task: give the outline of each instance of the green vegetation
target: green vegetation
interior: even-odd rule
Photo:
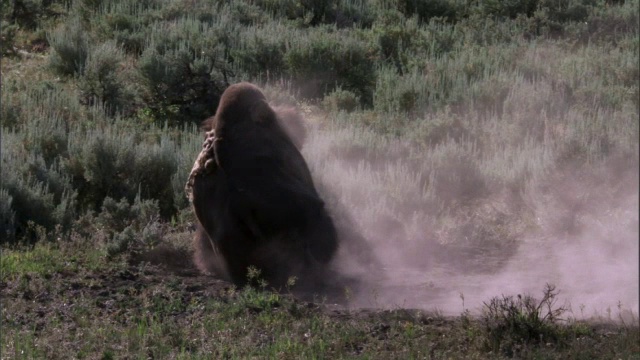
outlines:
[[[2,356],[10,358],[38,358],[57,359],[68,358],[70,353],[79,358],[102,358],[141,357],[194,359],[215,358],[364,358],[397,359],[433,357],[470,358],[574,358],[579,359],[632,358],[638,354],[638,329],[633,326],[612,327],[572,321],[557,326],[545,314],[548,308],[536,309],[530,305],[553,303],[555,292],[546,290],[542,302],[528,296],[525,300],[493,299],[487,306],[486,315],[477,320],[465,313],[456,318],[445,317],[437,313],[408,309],[373,311],[330,310],[321,305],[296,300],[289,295],[249,288],[239,291],[222,282],[199,276],[180,276],[150,265],[131,266],[91,258],[91,243],[76,243],[72,248],[60,241],[45,248],[39,243],[34,250],[4,253],[2,264],[3,280]],[[52,256],[45,266],[39,257],[45,253]],[[553,317],[561,309],[552,304]],[[17,269],[14,261],[18,256],[21,264]]]
[[[473,260],[490,251],[501,264],[513,254],[524,232],[573,231],[576,221],[559,219],[552,227],[538,218],[535,209],[561,193],[553,181],[572,182],[593,191],[579,197],[582,205],[623,199],[622,191],[637,178],[640,99],[638,56],[640,49],[638,0],[434,0],[246,0],[219,1],[153,0],[0,1],[2,68],[0,110],[0,237],[3,299],[2,354],[12,358],[63,358],[71,352],[79,357],[230,358],[248,357],[321,358],[347,357],[392,358],[450,357],[589,358],[630,358],[639,356],[637,325],[602,331],[590,324],[571,322],[558,327],[556,318],[536,311],[555,294],[547,288],[542,301],[507,297],[488,301],[486,318],[447,318],[404,311],[344,317],[282,296],[253,289],[207,293],[202,279],[155,272],[137,264],[156,257],[189,270],[188,232],[194,218],[184,193],[185,180],[203,141],[199,124],[213,113],[226,85],[244,80],[260,84],[274,103],[294,103],[304,109],[315,130],[303,150],[320,188],[331,188],[328,205],[343,204],[356,215],[366,237],[382,243],[400,233],[390,248],[405,250],[408,263],[421,265],[416,253],[461,254]],[[379,223],[392,224],[393,235],[375,230]]]
[[[2,181],[4,244],[32,238],[25,226],[29,220],[51,232],[58,223],[68,230],[74,220],[89,211],[99,211],[105,198],[158,200],[163,222],[188,208],[181,186],[199,145],[198,124],[213,113],[226,84],[242,80],[253,81],[312,105],[338,128],[355,127],[354,137],[343,142],[360,144],[359,136],[380,138],[375,142],[404,141],[422,154],[413,155],[416,177],[435,181],[420,181],[431,200],[427,205],[447,203],[449,195],[439,190],[438,182],[450,182],[451,161],[471,164],[479,188],[502,186],[520,188],[569,162],[589,166],[615,156],[637,163],[638,113],[638,1],[615,3],[592,0],[558,1],[366,1],[298,2],[279,1],[231,2],[125,1],[4,2],[4,54],[2,87],[3,169]],[[388,147],[375,147],[380,153],[389,152]],[[311,159],[312,167],[322,161]]]

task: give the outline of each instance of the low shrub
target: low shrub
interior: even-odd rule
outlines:
[[[342,111],[351,112],[357,109],[360,103],[360,99],[352,92],[338,88],[323,98],[323,104],[326,109],[330,111]]]
[[[558,292],[554,286],[547,284],[544,290],[542,299],[538,300],[529,295],[505,296],[492,298],[488,303],[484,303],[484,314],[482,318],[487,336],[487,341],[486,345],[489,350],[511,357],[518,357],[517,350],[527,345],[545,343],[560,344],[564,339],[564,334],[558,323],[567,309],[562,306],[556,306]]]
[[[104,232],[108,240],[107,247],[107,255],[112,257],[125,252],[131,253],[151,248],[162,240],[163,232],[160,223],[160,212],[157,200],[141,200],[140,196],[136,196],[132,204],[124,198],[117,202],[109,197],[105,198],[100,212],[94,221],[100,226],[100,230]]]

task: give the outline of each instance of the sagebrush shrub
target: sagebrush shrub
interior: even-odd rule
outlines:
[[[15,49],[14,49],[16,33],[19,28],[17,25],[8,23],[3,21],[0,25],[0,55],[12,55],[15,53]]]
[[[75,216],[75,192],[66,191],[57,196],[49,188],[48,183],[37,179],[35,175],[18,171],[15,161],[3,162],[2,188],[11,198],[10,207],[7,211],[13,214],[13,236],[6,239],[8,241],[23,240],[27,242],[33,242],[40,239],[30,237],[27,232],[29,223],[34,223],[48,231],[52,231],[58,224],[67,230]],[[6,175],[9,171],[13,172]]]
[[[86,30],[79,19],[73,19],[67,23],[60,26],[48,35],[48,39],[49,43],[53,49],[49,59],[51,68],[60,75],[69,76],[80,74],[83,72],[90,48],[88,34]]]
[[[427,116],[417,119],[407,129],[407,133],[406,138],[411,140],[418,144],[426,144],[430,146],[434,146],[444,143],[449,140],[458,142],[474,140],[474,136],[464,120],[461,116],[454,114],[447,108],[442,112],[438,112],[433,115]]]
[[[414,69],[401,76],[397,75],[396,71],[390,68],[379,68],[376,87],[374,95],[374,109],[384,112],[397,112],[405,114],[420,112],[434,105],[428,101],[430,94],[434,89],[430,88],[429,84],[419,69]]]
[[[159,224],[160,218],[160,211],[157,200],[141,200],[140,196],[136,196],[132,203],[124,198],[117,202],[113,199],[109,197],[105,198],[100,212],[96,219],[97,222],[110,240],[107,246],[107,252],[109,256],[114,256],[127,251],[138,250],[156,245],[162,238],[162,230]]]
[[[584,21],[589,15],[589,7],[596,4],[597,0],[538,0],[538,8],[544,11],[550,20],[561,23],[573,21]]]
[[[242,80],[261,84],[272,103],[298,104],[300,94],[312,105],[324,105],[331,130],[343,137],[338,146],[322,145],[326,154],[344,153],[349,162],[368,157],[390,163],[382,181],[371,175],[379,163],[360,169],[349,197],[362,191],[362,180],[378,183],[378,192],[392,191],[405,205],[421,214],[402,224],[406,230],[415,225],[421,235],[433,219],[439,209],[472,206],[500,184],[520,189],[559,165],[577,162],[588,163],[623,154],[637,160],[638,113],[638,1],[548,0],[471,1],[467,0],[377,0],[295,1],[291,0],[211,1],[118,0],[38,1],[1,1],[3,52],[15,47],[29,51],[30,38],[46,46],[40,34],[46,32],[50,44],[50,70],[31,77],[32,69],[11,66],[3,78],[0,108],[3,156],[2,219],[16,241],[25,236],[34,240],[58,222],[69,223],[69,217],[99,217],[106,198],[123,199],[132,207],[138,195],[142,201],[156,201],[162,221],[190,211],[183,187],[203,138],[196,126],[215,111],[219,95],[228,84]],[[109,235],[126,248],[143,238],[152,239],[161,232],[152,222],[148,228],[123,226]],[[392,212],[381,200],[365,212]],[[318,163],[333,166],[316,152],[308,152]],[[28,66],[40,58],[40,54],[26,54]],[[25,22],[37,23],[38,32],[28,31]],[[335,168],[321,169],[313,174],[335,174]],[[346,136],[343,128],[355,129],[352,137]],[[62,22],[53,17],[67,13]],[[27,7],[14,13],[14,5]],[[561,34],[564,40],[547,40]]]
[[[6,86],[3,85],[2,91],[0,95],[0,127],[7,129],[11,129],[17,126],[21,117],[21,107],[17,105],[15,100],[10,96]]]
[[[126,86],[120,75],[119,68],[124,57],[121,50],[112,40],[105,43],[92,47],[87,59],[83,74],[79,81],[79,87],[82,93],[83,102],[86,104],[102,103],[111,115],[119,111],[123,110],[126,104],[130,99],[130,94],[126,94]]]
[[[414,19],[399,22],[383,18],[383,20],[374,24],[373,30],[377,37],[377,44],[380,58],[384,61],[395,66],[400,75],[405,71],[412,57],[419,53],[418,47],[422,47],[421,43],[425,37],[417,23]]]
[[[11,241],[23,239],[29,221],[44,231],[52,231],[58,223],[65,232],[76,217],[89,211],[100,212],[105,197],[126,198],[132,203],[138,194],[143,200],[152,199],[157,201],[163,219],[168,220],[180,209],[187,207],[183,189],[186,178],[201,144],[196,128],[188,128],[182,138],[173,139],[169,131],[121,120],[105,117],[105,107],[80,105],[75,97],[54,87],[44,87],[14,96],[3,93],[2,114],[9,113],[14,114],[10,124],[3,123],[2,156],[2,188],[11,199],[10,211],[4,214],[13,214]],[[186,146],[184,152],[177,146]],[[178,163],[182,172],[178,175]],[[26,241],[36,241],[34,237]]]
[[[343,0],[337,2],[336,6],[334,18],[335,23],[338,28],[350,28],[355,26],[361,28],[370,28],[372,25],[376,17],[376,10],[368,0]]]
[[[226,57],[230,43],[236,43],[237,32],[222,19],[220,18],[211,23],[194,20],[180,20],[173,24],[160,23],[153,27],[148,46],[140,57],[137,67],[140,73],[146,101],[153,117],[160,125],[166,122],[173,126],[189,122],[197,123],[214,114],[220,96],[228,84],[234,81],[234,73]]]
[[[136,196],[131,204],[125,197],[117,201],[110,197],[106,197],[103,202],[101,210],[96,220],[105,231],[112,235],[123,231],[128,227],[133,225],[136,229],[141,230],[147,224],[159,220],[160,216],[160,212],[157,200],[141,200],[140,196]]]
[[[9,240],[23,240],[30,222],[41,227],[47,231],[53,230],[59,224],[64,230],[68,229],[75,215],[76,207],[76,192],[71,186],[70,179],[61,165],[59,159],[60,154],[65,153],[63,139],[57,138],[60,134],[52,134],[36,129],[28,129],[31,131],[8,131],[3,134],[2,149],[0,150],[2,171],[0,177],[1,190],[6,191],[7,196],[11,199],[8,211],[13,214],[13,236]],[[35,238],[24,238],[28,242],[38,240]]]
[[[314,26],[323,23],[329,23],[333,22],[335,14],[335,7],[338,0],[304,0],[300,1],[301,6],[302,5],[304,12],[310,16],[310,25]]]
[[[460,13],[463,7],[458,5],[458,3],[447,0],[433,0],[429,1],[411,0],[399,0],[399,6],[402,12],[408,17],[415,15],[423,22],[427,22],[431,19],[436,17],[445,19],[450,22],[455,22],[461,15]]]
[[[173,190],[171,178],[176,170],[175,150],[171,142],[165,137],[159,141],[140,141],[141,134],[133,132],[127,133],[125,129],[120,130],[115,127],[103,128],[94,132],[73,134],[70,138],[70,157],[65,161],[66,169],[72,177],[74,188],[79,190],[78,199],[82,209],[98,211],[106,197],[117,198],[125,198],[132,202],[138,194],[144,199],[157,199],[163,216],[168,218],[175,212]]]
[[[251,27],[244,30],[241,34],[238,45],[230,50],[230,54],[234,65],[235,65],[244,73],[251,78],[255,78],[276,79],[282,76],[285,66],[284,55],[286,51],[286,27],[275,25],[276,26],[258,27]]]
[[[330,92],[338,86],[357,95],[366,106],[371,104],[376,75],[370,48],[363,42],[348,36],[343,33],[326,28],[311,32],[305,37],[296,37],[289,43],[289,49],[285,55],[285,60],[288,72],[300,90],[301,95],[308,98],[319,98]]]
[[[13,198],[6,189],[0,189],[0,238],[2,238],[4,243],[11,243],[15,241],[15,212],[12,208],[12,204]]]
[[[515,18],[519,15],[531,16],[536,9],[539,0],[485,0],[482,5],[482,9],[485,14],[502,17]]]
[[[3,22],[7,21],[16,24],[25,29],[36,29],[43,21],[51,17],[55,17],[60,14],[68,1],[63,1],[50,0],[46,1],[38,0],[14,0],[12,1],[3,1],[0,4],[0,12]]]
[[[146,46],[146,41],[150,29],[147,25],[158,16],[147,8],[150,4],[145,4],[146,2],[121,1],[123,2],[113,2],[110,6],[104,6],[99,12],[91,11],[87,14],[87,22],[90,18],[92,29],[98,39],[102,41],[113,40],[128,54],[139,56]]]
[[[192,56],[192,51],[186,49],[180,50],[161,52],[146,49],[139,62],[139,67],[147,92],[147,102],[155,120],[160,124],[167,122],[171,125],[177,125],[187,122],[197,123],[210,116],[215,112],[219,98],[225,87],[226,66],[209,57]],[[219,70],[218,66],[223,66]]]
[[[256,0],[254,4],[264,10],[268,13],[274,18],[282,18],[290,20],[298,19],[304,17],[304,12],[302,6],[300,2],[295,0]]]
[[[268,17],[260,7],[254,4],[247,3],[243,2],[232,2],[229,9],[232,17],[239,23],[243,25],[248,26],[264,23],[267,21]]]

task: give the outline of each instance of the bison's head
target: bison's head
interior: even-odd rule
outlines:
[[[243,125],[248,122],[265,126],[269,126],[274,124],[276,120],[275,114],[267,102],[266,98],[262,91],[256,86],[249,83],[244,82],[229,86],[222,94],[218,110],[214,118],[213,128],[217,130],[228,127]]]

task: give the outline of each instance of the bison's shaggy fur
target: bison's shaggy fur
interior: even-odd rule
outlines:
[[[279,115],[269,106],[260,88],[248,83],[240,83],[229,87],[223,94],[216,115],[210,120],[209,131],[202,150],[196,161],[187,185],[196,215],[202,227],[195,237],[196,263],[201,269],[220,273],[223,268],[231,280],[239,286],[246,284],[249,266],[257,268],[269,285],[277,288],[285,285],[290,276],[296,276],[306,282],[312,282],[333,257],[338,247],[336,229],[313,183],[309,169],[299,150],[305,137],[304,127],[296,127],[297,115],[287,110]]]

